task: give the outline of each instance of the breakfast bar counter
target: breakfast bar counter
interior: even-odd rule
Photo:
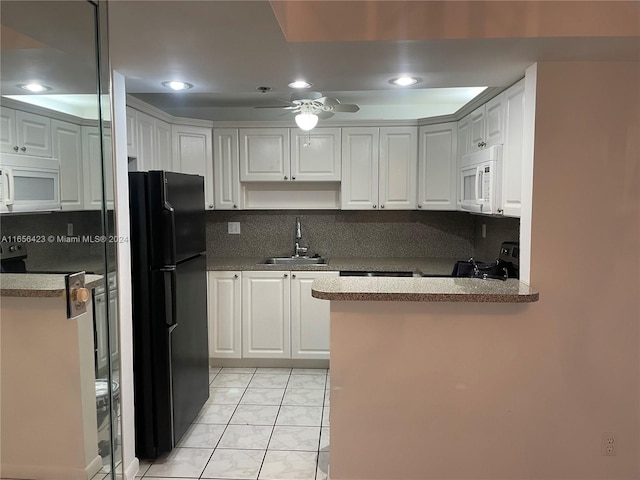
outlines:
[[[539,297],[538,292],[525,283],[515,279],[505,280],[444,277],[425,277],[421,278],[387,277],[366,278],[360,277],[337,277],[335,278],[323,278],[315,280],[312,287],[312,295],[316,298],[328,300],[357,301],[403,301],[436,302],[477,302],[500,303],[528,303],[537,301]]]

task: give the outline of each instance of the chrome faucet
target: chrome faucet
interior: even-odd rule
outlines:
[[[308,247],[300,247],[300,241],[302,237],[300,220],[299,217],[296,217],[295,232],[294,255],[294,257],[306,256],[308,251]]]

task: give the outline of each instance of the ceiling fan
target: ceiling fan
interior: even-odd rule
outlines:
[[[292,113],[296,113],[295,120],[299,128],[306,131],[313,129],[317,124],[319,118],[326,119],[332,117],[335,112],[341,112],[354,113],[360,110],[359,106],[355,104],[342,104],[336,99],[331,97],[327,97],[318,92],[299,92],[291,95],[290,101],[286,102],[288,105],[262,106],[258,106],[254,108],[278,108],[291,111]]]

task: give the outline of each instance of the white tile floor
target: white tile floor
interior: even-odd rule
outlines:
[[[138,477],[147,480],[164,480],[182,478],[240,480],[326,480],[329,460],[329,372],[325,369],[253,368],[210,368],[210,398],[176,449],[152,463],[142,462]]]

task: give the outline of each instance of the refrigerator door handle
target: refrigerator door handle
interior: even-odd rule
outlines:
[[[175,264],[176,260],[175,231],[175,211],[172,205],[167,201],[167,182],[165,177],[162,190],[162,216],[164,240],[163,244],[167,250],[165,253],[165,264]]]
[[[163,270],[164,280],[164,288],[165,316],[166,325],[169,327],[171,332],[177,326],[177,322],[176,315],[177,317],[176,300],[176,272],[175,268]]]

